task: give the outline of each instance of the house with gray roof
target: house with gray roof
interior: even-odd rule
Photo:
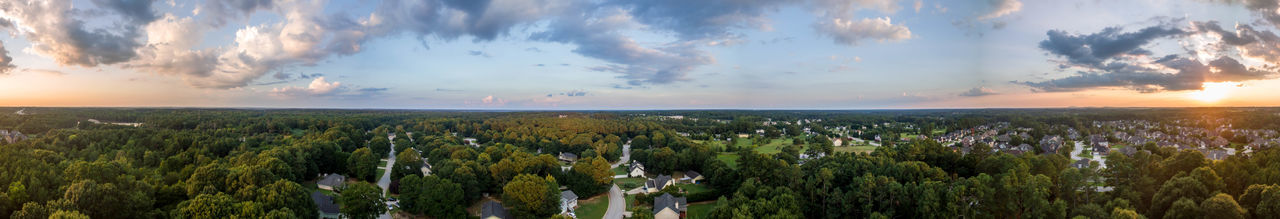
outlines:
[[[316,183],[318,188],[332,191],[336,188],[340,188],[345,182],[346,178],[340,174],[326,174],[321,180]]]
[[[319,218],[328,219],[338,219],[342,218],[339,211],[339,205],[335,201],[334,197],[326,195],[319,191],[313,191],[310,195],[318,210]]]
[[[675,197],[670,194],[665,194],[654,199],[653,207],[654,219],[677,219],[686,217],[687,207],[687,199],[684,197]]]
[[[566,190],[561,192],[560,204],[561,208],[561,214],[568,214],[573,217],[574,211],[577,207],[577,199],[579,198],[572,190]]]
[[[667,186],[670,186],[674,184],[672,177],[668,175],[663,175],[661,174],[656,177],[646,181],[644,188],[645,188],[646,193],[658,192]]]
[[[493,200],[489,200],[482,204],[481,215],[480,219],[505,219],[512,218],[508,212],[503,206],[502,204]]]

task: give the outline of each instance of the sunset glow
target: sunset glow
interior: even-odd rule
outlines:
[[[1230,96],[1232,92],[1243,85],[1238,82],[1213,82],[1211,83],[1204,83],[1202,90],[1194,91],[1188,93],[1188,98],[1207,103],[1214,103]]]

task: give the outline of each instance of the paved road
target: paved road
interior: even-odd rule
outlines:
[[[611,168],[616,168],[619,166],[628,162],[630,157],[630,140],[628,143],[623,145],[623,154],[617,163],[611,165]]]
[[[615,184],[609,189],[609,201],[607,210],[603,218],[606,219],[622,219],[625,212],[625,207],[626,205],[625,200],[619,187]]]
[[[388,161],[386,164],[384,173],[379,180],[377,184],[382,188],[384,197],[388,195],[389,187],[391,180],[391,170],[393,166],[396,159],[394,140],[395,136],[392,135],[388,137],[391,142],[391,150],[388,156]],[[378,218],[383,219],[392,219],[390,212],[386,212]],[[387,202],[389,204],[396,202]]]

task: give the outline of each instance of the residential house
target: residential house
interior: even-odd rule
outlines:
[[[686,171],[684,175],[686,175],[680,180],[693,184],[697,184],[697,181],[705,179],[701,174],[695,171],[689,170],[691,171]]]
[[[631,177],[643,177],[645,173],[644,171],[644,167],[641,162],[635,161],[633,160],[630,165],[629,167],[628,176]]]
[[[512,218],[506,209],[499,203],[493,200],[488,200],[482,205],[481,214],[481,219],[507,219]]]
[[[1089,168],[1091,160],[1089,159],[1080,159],[1082,160],[1078,160],[1071,164],[1071,167],[1079,169],[1084,169]]]
[[[428,176],[432,174],[431,170],[432,166],[427,162],[427,159],[423,159],[422,161],[423,161],[422,167],[420,169],[424,176]]]
[[[646,181],[644,188],[645,188],[646,193],[650,193],[657,192],[668,186],[674,185],[674,181],[673,181],[671,176],[661,174],[656,177],[652,179]]]
[[[340,214],[339,209],[339,205],[335,201],[333,197],[326,195],[319,191],[313,191],[310,195],[314,204],[316,205],[319,213],[319,218],[326,219],[338,219],[343,218]]]
[[[562,152],[558,155],[559,160],[571,163],[575,162],[579,158],[578,155],[571,153]]]
[[[570,190],[566,190],[561,192],[560,204],[561,208],[561,214],[568,214],[573,216],[573,210],[577,208],[577,199],[579,198],[575,193]]]
[[[655,219],[677,219],[686,217],[687,205],[687,199],[683,197],[676,198],[670,194],[664,194],[656,198],[654,198],[653,211]]]
[[[332,191],[337,188],[340,188],[345,182],[346,178],[340,174],[325,174],[321,180],[316,183],[318,188]]]

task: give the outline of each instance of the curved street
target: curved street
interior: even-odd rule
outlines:
[[[395,136],[393,135],[387,136],[391,142],[391,150],[388,156],[385,167],[380,167],[385,170],[383,174],[377,183],[378,186],[382,188],[384,198],[388,195],[389,187],[391,180],[391,170],[396,160],[395,146],[394,141]],[[392,219],[390,212],[386,212],[379,217],[381,219]],[[388,206],[389,205],[396,202],[387,201]]]

